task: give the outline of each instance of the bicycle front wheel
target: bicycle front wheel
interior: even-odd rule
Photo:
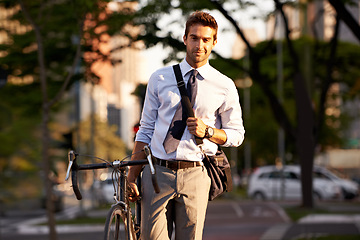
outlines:
[[[120,206],[118,205],[114,205],[110,210],[107,216],[105,225],[104,234],[104,240],[129,240],[128,238],[127,219],[124,209]]]

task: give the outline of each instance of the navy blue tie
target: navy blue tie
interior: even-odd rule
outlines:
[[[187,112],[183,111],[183,107],[181,103],[180,103],[176,111],[171,123],[165,139],[163,144],[165,149],[166,153],[170,153],[174,152],[177,148],[186,127],[186,121],[188,117]],[[196,77],[198,73],[198,71],[196,70],[192,70],[187,86],[187,92],[193,108],[195,102],[197,91],[197,84]]]

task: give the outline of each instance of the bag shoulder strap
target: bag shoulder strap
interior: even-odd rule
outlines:
[[[173,69],[176,77],[178,87],[180,92],[182,105],[184,110],[186,111],[189,117],[194,117],[194,112],[189,98],[185,87],[185,83],[182,76],[181,70],[179,64],[175,64],[177,65],[173,65]],[[201,138],[195,136],[195,140],[197,145],[202,144],[203,142]]]
[[[173,65],[173,69],[176,77],[178,87],[182,98],[186,97],[188,98],[187,92],[185,86],[185,81],[184,83],[181,71],[179,64],[175,64],[177,65]]]

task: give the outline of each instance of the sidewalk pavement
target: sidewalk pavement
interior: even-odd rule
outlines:
[[[259,240],[284,240],[297,239],[301,237],[310,239],[321,236],[330,235],[356,235],[360,237],[360,214],[353,215],[335,214],[311,214],[301,219],[295,223],[284,223],[273,226],[265,232]],[[40,234],[47,234],[49,228],[45,225],[36,225],[45,221],[44,217],[40,217],[31,220],[25,221],[21,224],[6,230],[11,231],[17,230],[16,231],[21,234],[31,235]],[[92,226],[76,225],[61,225],[57,226],[57,231],[60,233],[67,233],[78,232],[79,230],[89,232],[101,232],[103,229],[103,224],[90,225]],[[102,211],[89,211],[89,217],[103,216],[106,214],[106,210]],[[66,218],[65,213],[59,218]],[[74,214],[74,209],[72,209],[71,214]]]
[[[326,235],[356,235],[360,237],[360,209],[356,208],[350,212],[346,209],[349,214],[312,214],[300,219],[299,221],[294,223],[290,222],[278,224],[270,228],[263,234],[259,240],[285,240],[296,239],[300,237],[313,238]],[[23,234],[45,234],[48,230],[47,226],[36,225],[47,221],[44,215],[27,220],[7,225],[8,229],[3,229],[3,233],[7,232],[16,231],[20,232]],[[79,228],[85,227],[88,229],[82,229],[88,232],[97,231],[102,231],[103,227],[103,223],[98,225],[91,225],[90,227],[77,225],[65,225],[57,226],[58,232],[74,232],[79,231]],[[73,217],[78,214],[79,208],[77,207],[72,207],[57,215],[57,219],[68,219]],[[89,217],[105,216],[107,211],[108,210],[92,210],[87,212]]]
[[[297,239],[301,237],[310,239],[321,236],[332,235],[355,235],[360,237],[360,214],[353,215],[345,214],[311,214],[301,219],[295,223],[287,223],[276,225],[266,231],[260,240],[284,240]]]

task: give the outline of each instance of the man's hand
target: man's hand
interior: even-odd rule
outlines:
[[[200,118],[193,117],[189,117],[187,120],[187,126],[190,133],[198,137],[203,138],[205,135],[205,131],[207,126],[204,123]]]
[[[205,137],[205,133],[207,126],[200,118],[193,117],[189,117],[187,120],[187,124],[189,132],[194,135],[198,137],[203,138]],[[225,143],[227,139],[227,138],[226,134],[224,130],[220,129],[213,128],[214,130],[214,134],[209,140],[217,144],[221,145]]]
[[[136,184],[136,180],[139,175],[141,171],[142,167],[141,165],[135,165],[129,167],[127,178],[130,186],[129,186],[132,190],[130,194],[129,195],[129,200],[133,202],[135,202],[139,197],[139,192],[138,188]],[[142,151],[147,144],[145,143],[136,141],[134,145],[133,154],[131,160],[135,160],[144,159],[146,158],[144,151]]]
[[[138,188],[136,184],[137,183],[131,182],[129,182],[129,186],[131,190],[128,196],[130,201],[133,202],[137,201],[138,200],[140,195],[139,192]]]

